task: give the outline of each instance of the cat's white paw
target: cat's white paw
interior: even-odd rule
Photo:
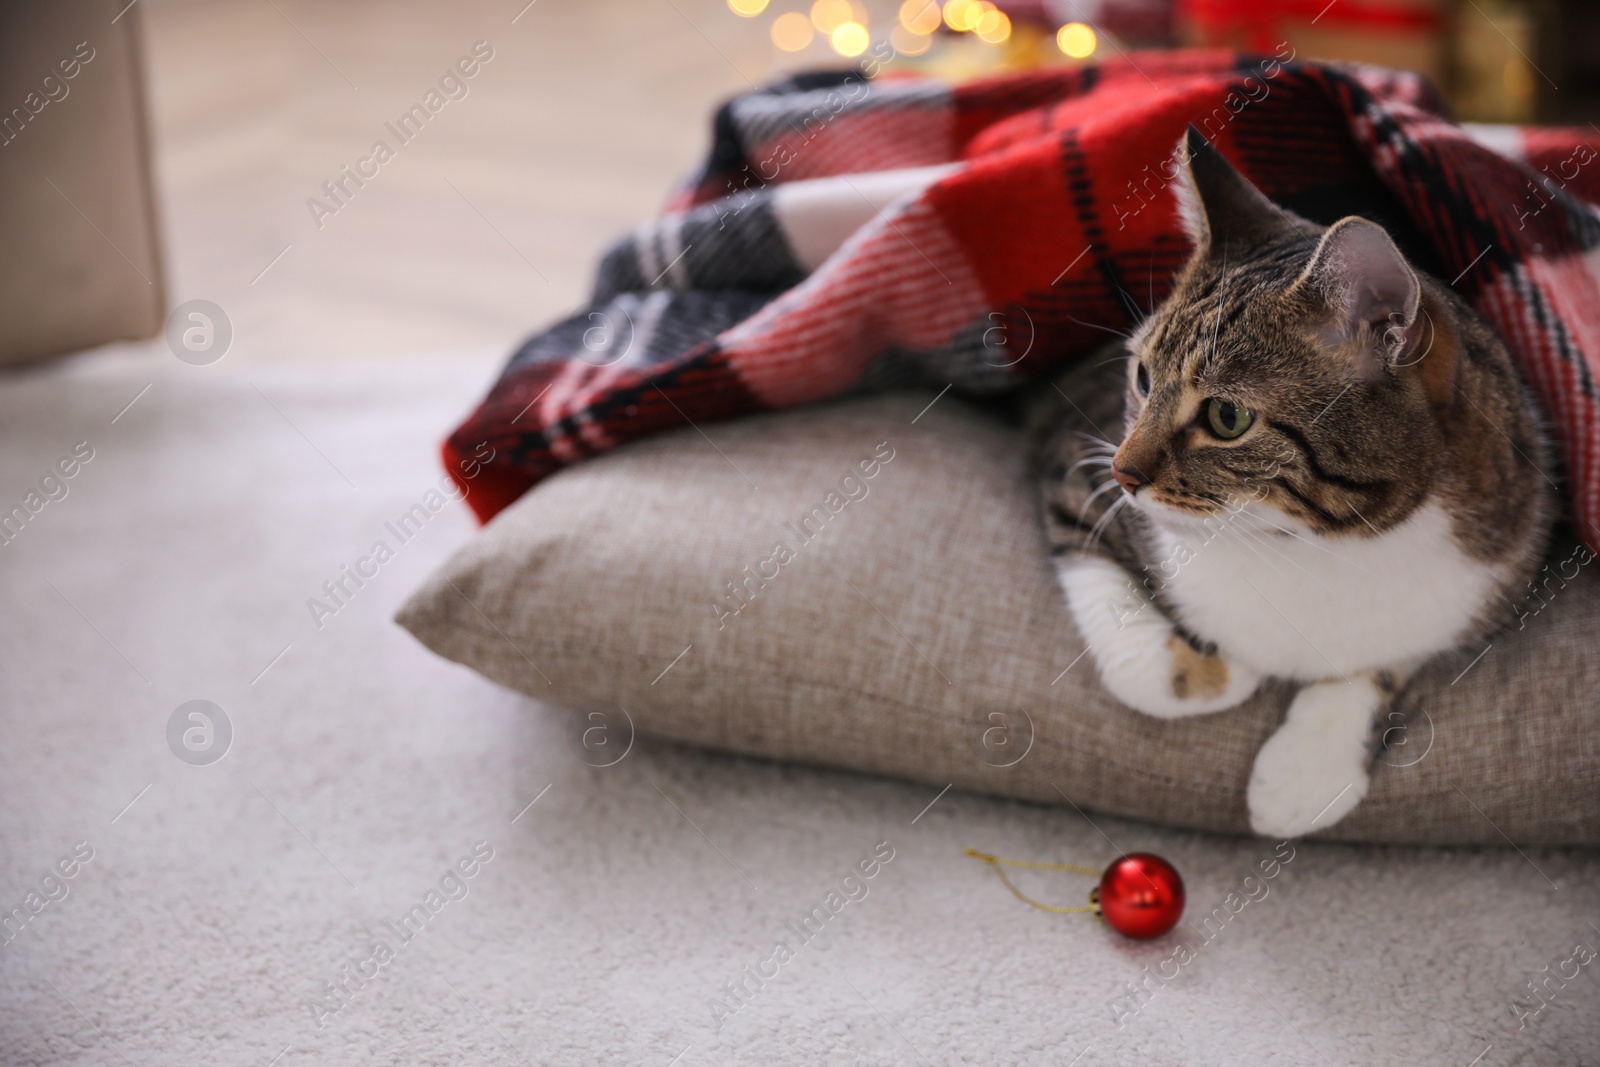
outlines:
[[[1074,618],[1087,640],[1103,684],[1120,702],[1154,717],[1173,718],[1225,710],[1244,701],[1258,688],[1261,675],[1217,654],[1198,651],[1176,633],[1169,619],[1117,563],[1101,558],[1079,555],[1059,561],[1057,572]]]
[[[1257,753],[1247,792],[1247,803],[1252,829],[1261,836],[1293,838],[1333,825],[1357,806],[1367,793],[1371,720],[1382,699],[1380,691],[1371,679],[1361,677],[1348,682],[1318,682],[1298,692],[1282,725]]]

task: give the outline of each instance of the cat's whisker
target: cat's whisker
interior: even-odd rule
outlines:
[[[1093,549],[1097,547],[1101,536],[1114,516],[1131,501],[1131,497],[1123,496],[1113,502],[1096,522],[1091,531],[1086,543],[1088,548]]]
[[[1227,536],[1237,545],[1252,554],[1265,566],[1280,578],[1285,579],[1289,577],[1261,551],[1258,545],[1244,536],[1243,531],[1230,528],[1228,524],[1224,523],[1216,528],[1221,534]]]
[[[1091,447],[1113,453],[1117,450],[1118,446],[1102,437],[1083,431],[1075,431],[1076,434],[1091,443]]]
[[[1152,246],[1147,257],[1147,277],[1148,293],[1150,313],[1153,314],[1156,306],[1153,293],[1153,264],[1155,248]]]
[[[1083,321],[1069,315],[1067,319],[1077,324],[1088,328],[1100,330],[1129,340],[1134,335],[1130,332]],[[1115,360],[1108,360],[1099,365],[1104,365]],[[1116,359],[1126,358],[1120,354]]]
[[[1279,526],[1262,516],[1246,513],[1245,518],[1251,522],[1261,523],[1293,539],[1300,541],[1329,555],[1342,564],[1373,578],[1378,577],[1375,573],[1322,543],[1320,538],[1305,536],[1295,531]]]
[[[1129,312],[1132,320],[1136,325],[1142,322],[1147,315],[1139,306],[1125,287],[1113,278],[1112,283],[1115,290]]]
[[[1124,505],[1126,501],[1118,501],[1115,506],[1107,511],[1102,517],[1102,522],[1097,524],[1098,529],[1094,531],[1094,538],[1089,543],[1090,550],[1100,550],[1102,540],[1106,531],[1117,514]]]
[[[1222,259],[1222,269],[1217,308],[1209,351],[1202,363],[1202,369],[1209,366],[1214,359],[1220,326],[1223,315],[1223,310],[1228,280],[1226,254],[1225,247]]]
[[[1251,531],[1246,524],[1229,529],[1237,543],[1251,549],[1258,558],[1281,577],[1287,578],[1283,571],[1279,570],[1259,548],[1265,548],[1295,568],[1329,593],[1337,592],[1324,582],[1313,572],[1274,546],[1262,535]]]
[[[1268,537],[1258,529],[1253,529],[1246,523],[1237,528],[1238,532],[1265,548],[1299,570],[1317,584],[1330,592],[1335,592],[1332,588],[1320,579],[1314,572],[1273,545]],[[1234,517],[1245,515],[1242,509],[1233,513]]]
[[[1108,468],[1112,465],[1113,461],[1110,457],[1098,457],[1092,456],[1074,463],[1067,471],[1067,476],[1069,476],[1080,468],[1093,465]]]
[[[1116,481],[1110,480],[1093,492],[1084,502],[1080,509],[1082,512],[1087,513],[1095,500],[1103,494],[1111,490],[1119,490],[1120,487]]]
[[[1378,577],[1373,572],[1350,560],[1321,543],[1320,539],[1307,538],[1297,532],[1278,525],[1264,516],[1241,509],[1238,514],[1249,521],[1264,524],[1285,535],[1300,541],[1328,554],[1338,561],[1371,577]]]

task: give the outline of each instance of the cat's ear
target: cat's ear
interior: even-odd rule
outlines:
[[[1334,223],[1326,232],[1296,284],[1308,286],[1323,298],[1332,315],[1322,339],[1350,355],[1363,377],[1378,378],[1404,356],[1417,341],[1421,291],[1419,279],[1385,230],[1367,219],[1351,216]]]
[[[1198,250],[1207,251],[1216,245],[1219,252],[1224,243],[1241,251],[1249,245],[1280,235],[1291,226],[1283,211],[1268,199],[1209,143],[1192,123],[1177,148],[1178,176],[1175,186],[1184,229]]]

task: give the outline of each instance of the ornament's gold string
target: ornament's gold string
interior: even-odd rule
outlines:
[[[1014,896],[1023,902],[1041,910],[1056,913],[1076,913],[1099,912],[1098,903],[1076,906],[1053,906],[1036,901],[1025,895],[1012,883],[1003,868],[1007,866],[1022,868],[1068,872],[1093,875],[1103,874],[1099,869],[1077,865],[1004,859],[967,847],[965,854],[988,864]]]

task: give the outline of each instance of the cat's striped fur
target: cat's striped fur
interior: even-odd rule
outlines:
[[[1553,473],[1533,406],[1503,344],[1450,288],[1411,267],[1379,226],[1354,218],[1324,228],[1274,206],[1193,131],[1185,143],[1185,219],[1197,249],[1167,298],[1131,336],[1052,385],[1035,420],[1033,453],[1051,548],[1071,608],[1110,690],[1138,710],[1165,717],[1201,713],[1237,705],[1268,675],[1303,683],[1282,727],[1259,754],[1248,796],[1253,824],[1262,833],[1293,835],[1324,827],[1352,809],[1366,791],[1372,719],[1419,663],[1474,641],[1514,618],[1514,606],[1541,558],[1557,508]]]

